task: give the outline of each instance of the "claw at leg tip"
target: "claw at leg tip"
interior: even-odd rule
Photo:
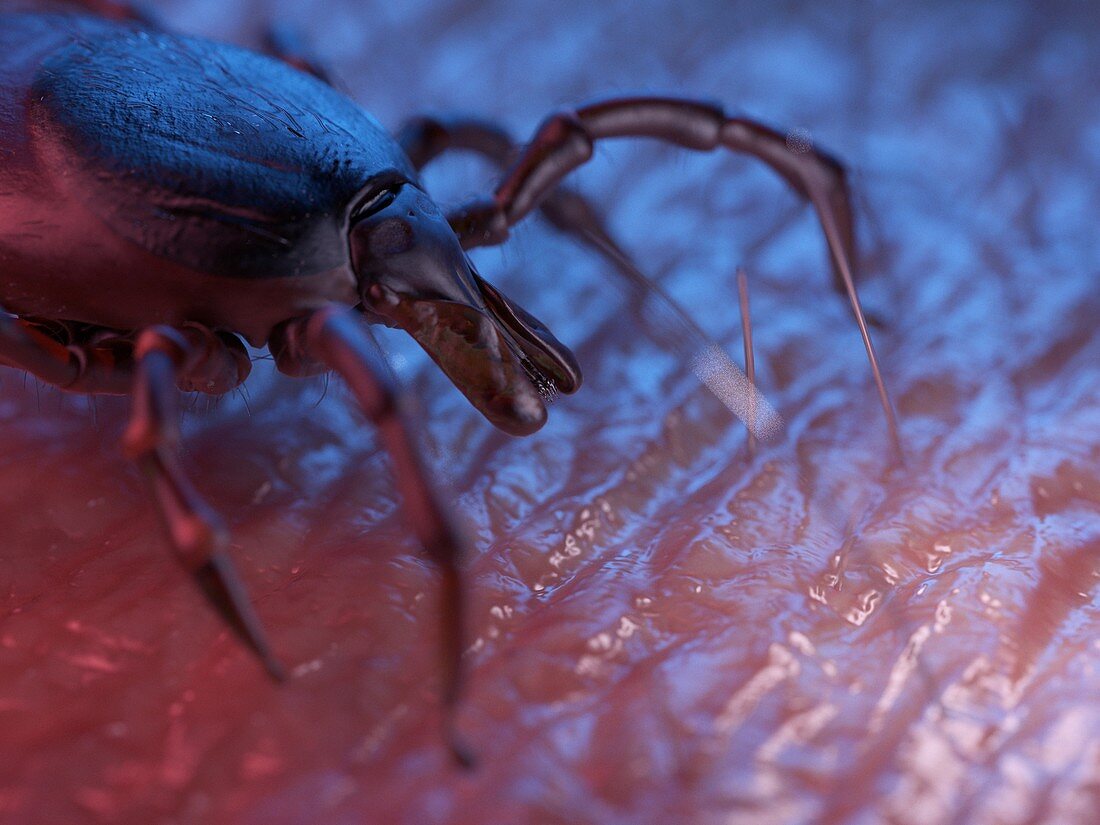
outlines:
[[[447,734],[447,746],[453,760],[457,767],[465,771],[473,771],[477,766],[477,758],[474,752],[456,732],[452,730]]]
[[[272,655],[269,653],[263,656],[263,664],[265,669],[274,680],[279,683],[284,683],[288,681],[289,675],[283,665]]]
[[[250,603],[246,592],[228,556],[223,551],[214,554],[194,572],[195,578],[209,601],[260,659],[266,671],[276,682],[285,682],[288,677],[284,667],[275,656],[261,624]]]

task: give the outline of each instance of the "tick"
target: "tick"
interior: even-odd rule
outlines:
[[[752,120],[729,116],[710,104],[660,97],[612,99],[552,115],[520,150],[497,128],[473,120],[416,119],[392,137],[369,113],[330,85],[312,63],[275,48],[268,54],[162,31],[125,6],[105,0],[86,0],[74,10],[49,13],[0,12],[0,361],[61,389],[82,394],[132,394],[132,415],[122,445],[148,478],[175,553],[209,600],[277,678],[284,674],[227,554],[227,531],[185,476],[178,457],[178,391],[226,394],[250,374],[249,345],[269,350],[279,370],[294,377],[334,371],[345,380],[390,454],[408,522],[443,575],[444,703],[453,705],[458,689],[462,639],[461,540],[416,448],[415,426],[365,326],[375,322],[407,331],[490,423],[513,435],[528,435],[545,424],[547,398],[579,389],[582,375],[575,357],[545,326],[480,277],[465,250],[505,242],[512,226],[539,207],[559,226],[617,254],[584,201],[557,188],[564,177],[590,159],[595,143],[621,137],[653,137],[693,150],[729,149],[761,158],[817,210],[831,257],[836,286],[851,300],[873,367],[875,359],[852,281],[853,224],[843,167],[832,158]],[[480,152],[508,168],[492,196],[445,215],[418,178],[423,165],[455,148]]]

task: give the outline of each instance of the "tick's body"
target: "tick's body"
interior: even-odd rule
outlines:
[[[347,242],[349,213],[371,178],[392,168],[416,178],[405,153],[374,119],[327,84],[276,59],[231,46],[155,32],[81,15],[21,15],[0,17],[0,306],[22,315],[82,322],[119,330],[194,322],[239,333],[255,346],[264,345],[274,325],[335,301],[351,307],[359,300]]]
[[[278,666],[229,562],[225,531],[183,475],[177,458],[176,387],[222,393],[244,381],[251,364],[239,337],[271,349],[280,370],[296,376],[331,368],[346,380],[389,450],[411,524],[443,573],[448,698],[454,698],[462,644],[457,560],[463,545],[424,472],[407,419],[362,327],[369,320],[409,331],[487,419],[514,435],[532,433],[546,420],[545,396],[578,389],[581,374],[571,354],[541,324],[479,277],[462,249],[504,242],[511,226],[540,206],[556,224],[581,236],[640,278],[578,197],[555,191],[564,176],[591,158],[597,140],[634,136],[656,137],[694,150],[730,149],[762,158],[815,207],[825,233],[839,289],[850,297],[873,365],[875,361],[852,281],[852,220],[842,167],[825,154],[788,145],[781,133],[706,104],[667,98],[614,99],[550,117],[522,153],[498,130],[475,121],[414,120],[396,141],[369,115],[326,83],[309,63],[161,32],[116,0],[70,0],[123,22],[86,13],[0,13],[0,361],[69,391],[133,393],[135,410],[123,444],[149,477],[176,552],[209,597],[276,673]],[[417,180],[418,168],[451,147],[469,149],[513,165],[491,197],[444,217]]]

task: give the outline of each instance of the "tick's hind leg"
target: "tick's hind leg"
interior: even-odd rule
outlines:
[[[136,342],[132,416],[123,438],[123,446],[128,456],[138,464],[149,481],[169,535],[172,546],[182,564],[193,575],[206,597],[261,659],[271,675],[278,679],[284,678],[283,670],[274,655],[241,581],[227,553],[228,533],[217,514],[204,502],[185,476],[178,458],[178,386],[189,362],[194,362],[202,347],[194,344],[195,333],[191,330],[179,331],[164,327],[154,327],[143,331]]]

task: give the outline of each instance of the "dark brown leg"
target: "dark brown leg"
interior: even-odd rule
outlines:
[[[177,393],[179,388],[221,393],[239,384],[251,369],[246,350],[236,337],[213,332],[196,325],[178,331],[158,327],[143,332],[133,350],[126,339],[110,338],[67,345],[42,331],[37,325],[0,313],[0,363],[27,371],[49,384],[73,392],[134,395],[134,410],[123,440],[126,454],[137,462],[149,479],[176,552],[216,608],[259,655],[272,676],[283,679],[283,671],[273,654],[225,549],[227,537],[221,522],[187,481],[177,459],[178,431]]]
[[[202,499],[187,479],[178,460],[178,381],[198,349],[189,339],[190,330],[179,331],[163,327],[154,327],[141,332],[135,347],[136,370],[133,388],[133,412],[122,442],[126,454],[138,464],[149,481],[177,557],[194,578],[209,601],[257,654],[270,674],[280,680],[286,678],[282,667],[275,657],[242,583],[227,553],[228,533],[220,519]]]
[[[850,300],[870,362],[896,455],[902,455],[896,422],[854,284],[854,252],[853,222],[844,168],[829,155],[812,149],[788,145],[785,135],[747,119],[728,117],[720,108],[696,102],[663,98],[630,98],[603,102],[553,116],[545,121],[490,200],[475,203],[453,216],[450,222],[466,248],[502,243],[512,226],[540,204],[569,173],[589,160],[597,140],[621,137],[652,137],[695,150],[707,151],[723,148],[754,155],[772,167],[802,196],[813,204],[823,229],[832,260],[835,279]]]
[[[0,312],[0,362],[14,368],[25,370],[41,380],[54,386],[65,387],[76,381],[80,373],[80,363],[76,355],[65,346],[49,336],[25,325],[19,320]]]
[[[745,373],[750,386],[755,387],[755,369],[754,352],[752,344],[752,331],[748,292],[747,277],[744,269],[739,266],[736,275],[741,320]],[[754,399],[750,399],[747,441],[747,451],[750,458],[754,458],[756,453],[756,439],[754,433],[756,414]]]
[[[130,393],[131,377],[131,366],[127,358],[121,357],[118,348],[110,344],[80,343],[66,344],[42,331],[39,327],[0,312],[0,364],[24,370],[46,383],[67,391],[87,393],[124,395]]]
[[[459,567],[466,543],[454,520],[431,484],[413,434],[414,428],[401,404],[401,396],[385,363],[359,317],[348,309],[332,307],[289,323],[279,336],[281,368],[299,360],[308,372],[318,362],[339,373],[349,386],[367,417],[376,427],[383,445],[391,457],[406,519],[428,554],[440,569],[442,576],[443,703],[448,726],[460,693],[464,642],[464,609]],[[471,757],[450,731],[452,752],[461,764],[470,765]]]
[[[515,160],[518,147],[504,129],[488,122],[475,119],[458,117],[448,118],[421,116],[407,121],[397,132],[396,139],[416,168],[420,169],[447,151],[471,151],[484,157],[500,167]]]
[[[480,155],[504,170],[519,157],[520,148],[506,131],[500,127],[477,119],[459,118],[418,117],[407,122],[397,133],[397,139],[416,168],[420,169],[447,151],[469,151]],[[633,282],[640,273],[606,228],[604,220],[581,194],[563,187],[557,187],[538,204],[542,215],[559,230],[576,237],[604,255]]]
[[[280,26],[271,26],[266,30],[263,40],[264,51],[273,56],[302,71],[309,73],[331,85],[335,85],[329,72],[322,63],[310,55],[295,32],[291,28]],[[89,13],[112,20],[137,22],[153,28],[159,28],[159,20],[142,8],[124,0],[59,0],[84,9]]]
[[[671,347],[694,364],[701,353],[708,353],[708,364],[734,374],[741,370],[725,356],[722,347],[705,333],[661,286],[643,273],[610,235],[602,218],[583,196],[564,187],[558,187],[540,201],[539,209],[552,225],[569,235],[576,237],[607,259],[632,288],[635,299],[639,301],[655,296],[665,310],[659,328],[663,332],[662,343]],[[519,158],[520,149],[503,129],[479,120],[462,118],[446,119],[423,117],[408,122],[398,133],[398,140],[418,170],[450,149],[476,152],[503,169]],[[772,432],[765,425],[775,420],[774,411],[761,405],[771,416],[745,422],[752,434],[758,422],[764,422],[761,434]],[[720,398],[728,407],[730,398]]]
[[[133,342],[131,338],[106,330],[73,329],[62,322],[39,322],[10,317],[0,311],[0,364],[24,370],[46,383],[66,391],[91,394],[129,395],[133,387]],[[238,386],[250,373],[251,363],[246,347],[234,334],[212,331],[198,324],[188,324],[181,331],[192,348],[186,369],[180,372],[178,389],[220,395]]]
[[[251,370],[251,359],[243,342],[234,334],[220,331],[216,332],[200,324],[189,323],[179,328],[178,333],[186,338],[189,348],[189,356],[185,365],[178,373],[177,387],[182,391],[188,392],[193,391],[213,395],[221,395],[234,389],[244,382]]]
[[[156,20],[141,8],[123,0],[62,0],[72,5],[80,7],[92,14],[113,20],[138,22],[152,26],[156,26]]]
[[[312,54],[296,30],[285,25],[270,25],[265,31],[263,41],[263,51],[297,69],[312,75],[332,86],[336,86],[332,74],[324,64]]]

